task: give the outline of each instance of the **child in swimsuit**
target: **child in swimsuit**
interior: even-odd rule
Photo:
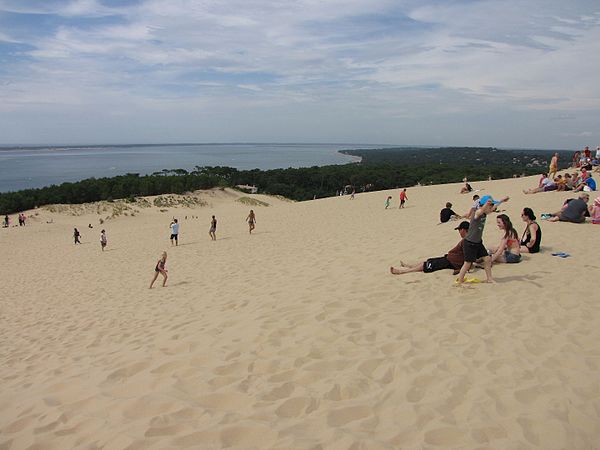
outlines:
[[[166,266],[167,252],[163,252],[161,258],[157,262],[155,269],[155,273],[150,285],[150,289],[152,289],[153,285],[157,278],[160,273],[164,277],[162,286],[165,287],[168,278]]]

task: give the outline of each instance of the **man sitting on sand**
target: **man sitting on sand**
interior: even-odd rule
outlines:
[[[440,213],[440,221],[441,223],[445,223],[451,220],[455,220],[460,218],[461,217],[457,214],[451,209],[453,205],[449,202],[446,202],[446,207],[441,210]]]
[[[577,199],[570,199],[566,201],[561,211],[551,214],[551,217],[547,220],[550,222],[555,222],[560,221],[564,222],[581,223],[585,222],[586,213],[589,215],[588,203],[590,198],[589,192],[582,192]]]
[[[574,190],[575,191],[584,191],[582,190],[591,191],[596,191],[596,183],[595,181],[587,171],[582,174],[582,179],[579,184]]]
[[[463,221],[454,229],[459,231],[462,240],[444,256],[435,258],[430,258],[423,262],[415,264],[407,264],[400,262],[401,268],[390,267],[390,273],[397,275],[415,272],[420,272],[429,273],[440,270],[447,269],[453,269],[455,274],[458,273],[464,262],[463,240],[467,233],[469,228],[469,222]]]

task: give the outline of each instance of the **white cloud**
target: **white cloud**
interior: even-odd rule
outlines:
[[[286,108],[293,117],[309,108],[312,115],[336,114],[340,124],[348,121],[358,130],[362,119],[365,124],[436,120],[459,115],[478,117],[484,114],[506,117],[516,114],[534,123],[539,115],[557,116],[592,117],[600,115],[600,91],[596,80],[600,62],[596,56],[600,39],[600,9],[591,2],[529,1],[430,2],[379,0],[295,0],[230,0],[150,0],[125,7],[106,7],[101,0],[79,0],[53,3],[31,2],[28,12],[39,14],[53,13],[63,19],[54,29],[25,37],[32,50],[19,49],[15,61],[0,74],[0,80],[11,80],[11,89],[0,88],[0,112],[52,106],[58,111],[85,104],[133,114],[138,106],[164,114],[180,115],[182,99],[189,105],[185,109],[259,112],[263,118],[279,117]],[[390,141],[402,142],[402,125],[384,127]],[[24,11],[21,2],[0,0],[0,11]],[[0,34],[0,42],[15,42],[24,36],[9,29]],[[231,129],[237,122],[214,123],[211,129]],[[193,133],[193,120],[179,117],[181,125],[188,123]],[[549,134],[556,137],[555,125],[548,127]],[[289,123],[290,136],[296,133],[293,123]],[[249,120],[237,112],[238,121]]]

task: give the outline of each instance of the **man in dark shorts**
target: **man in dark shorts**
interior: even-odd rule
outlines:
[[[586,213],[589,213],[588,203],[590,198],[589,192],[582,192],[577,199],[567,200],[566,204],[560,212],[554,213],[548,221],[553,222],[560,221],[564,222],[581,223],[585,222]]]
[[[178,245],[178,241],[179,227],[178,220],[174,218],[170,225],[171,233],[170,237],[171,243],[171,245],[175,244],[176,246]]]
[[[400,262],[401,268],[390,267],[390,272],[396,275],[414,272],[420,272],[429,273],[445,269],[453,269],[457,273],[464,261],[463,241],[469,229],[469,224],[467,221],[463,221],[459,226],[454,229],[459,231],[462,240],[444,256],[435,258],[430,258],[423,262],[411,265]]]
[[[482,241],[483,232],[487,215],[496,209],[493,198],[488,198],[484,204],[472,214],[469,225],[469,230],[464,239],[464,262],[460,270],[459,277],[456,282],[460,284],[465,283],[465,275],[471,267],[474,262],[481,258],[483,263],[486,275],[486,282],[490,283],[494,282],[491,271],[491,259]]]

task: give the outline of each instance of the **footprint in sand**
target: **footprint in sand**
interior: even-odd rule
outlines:
[[[328,415],[327,420],[328,425],[335,427],[342,426],[354,421],[366,418],[373,414],[371,407],[364,405],[356,405],[331,411]]]
[[[297,417],[304,413],[304,414],[308,414],[318,408],[318,402],[313,399],[305,397],[295,397],[285,400],[275,411],[276,415],[281,418],[288,418]]]
[[[456,445],[461,442],[463,436],[463,432],[455,428],[443,427],[426,432],[424,438],[425,442],[432,445],[443,446],[441,447],[447,448],[452,445]]]

